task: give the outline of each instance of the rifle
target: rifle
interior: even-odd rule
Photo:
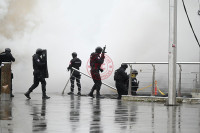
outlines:
[[[106,44],[103,48],[101,56],[101,58],[103,58],[105,53],[108,53],[106,52],[105,52],[106,46]]]
[[[106,46],[106,44],[103,48],[102,53],[100,58],[103,59],[105,58],[105,53],[108,53],[106,52],[105,52]],[[99,68],[100,71],[103,72],[103,69]]]

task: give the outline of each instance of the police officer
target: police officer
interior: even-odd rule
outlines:
[[[46,93],[46,84],[44,72],[44,69],[46,65],[47,64],[43,62],[45,62],[41,56],[42,56],[43,50],[40,48],[39,47],[36,51],[36,55],[35,53],[32,57],[33,65],[34,73],[33,71],[34,78],[34,82],[33,84],[29,89],[24,95],[29,99],[31,99],[30,94],[39,84],[39,82],[41,82],[42,88],[42,99],[47,99],[51,98],[47,96]]]
[[[103,72],[103,69],[101,69],[101,65],[103,64],[104,60],[105,57],[103,52],[102,51],[103,49],[101,47],[97,47],[95,50],[95,52],[91,54],[90,58],[90,62],[91,70],[90,70],[92,78],[94,82],[94,84],[89,94],[87,94],[91,97],[94,97],[93,93],[95,89],[96,91],[96,98],[102,98],[100,94],[101,85],[102,85],[101,79],[99,71]],[[100,53],[102,52],[102,54]],[[100,55],[101,54],[101,57]]]
[[[4,62],[15,62],[15,58],[13,57],[11,53],[11,49],[10,48],[6,48],[4,53],[3,51],[0,55],[0,59],[1,57],[0,61],[0,65],[1,67],[1,63]],[[11,93],[10,93],[12,98],[13,97],[15,96],[12,94],[12,84],[13,74],[11,71]],[[1,80],[1,68],[0,70],[0,82]],[[0,84],[1,85],[1,81]],[[1,90],[1,87],[0,88]]]
[[[139,80],[138,82],[136,76],[138,75],[138,71],[134,69],[132,72],[131,77],[131,95],[137,95],[137,92],[136,94],[139,84]],[[128,84],[130,83],[126,83]],[[128,86],[129,85],[127,85],[127,86]]]
[[[115,84],[117,89],[118,95],[117,99],[121,99],[122,94],[123,95],[127,95],[128,94],[128,90],[127,89],[126,84],[129,78],[129,77],[125,71],[128,67],[128,65],[126,64],[121,64],[121,67],[115,71],[114,78],[115,82],[116,80],[116,84]]]
[[[75,52],[72,53],[72,58],[73,58],[70,62],[70,63],[67,69],[68,69],[68,71],[70,70],[72,74],[70,79],[71,85],[71,92],[67,93],[70,95],[73,95],[74,93],[74,82],[76,78],[76,82],[78,87],[78,91],[77,95],[79,95],[80,97],[81,93],[81,86],[80,79],[81,77],[80,72],[76,71],[72,69],[72,67],[78,69],[78,71],[80,66],[81,66],[82,61],[78,58],[77,57],[77,53]],[[72,72],[73,71],[73,74]]]

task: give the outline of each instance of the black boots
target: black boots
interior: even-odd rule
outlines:
[[[103,98],[105,97],[101,96],[99,91],[97,91],[96,94],[96,98]]]
[[[93,91],[94,93],[94,89],[92,87],[92,89],[88,95],[89,96],[93,98],[94,98]]]
[[[46,95],[44,95],[43,94],[42,99],[49,99],[50,97]]]
[[[29,89],[24,95],[29,99],[31,99],[30,95],[31,91]]]
[[[101,96],[99,91],[96,91],[96,98],[103,98],[105,97]],[[94,98],[93,91],[92,91],[87,95],[89,96],[93,98]]]
[[[46,91],[41,92],[43,93],[42,99],[49,99],[50,97],[46,95]]]
[[[94,96],[92,92],[91,92],[87,95],[89,96],[93,98],[94,98]]]
[[[89,94],[87,95],[89,96],[93,98],[94,98],[94,97],[93,93],[96,87],[94,84]]]
[[[24,95],[29,99],[31,99],[30,95],[31,91],[29,89]],[[49,99],[50,97],[46,95],[46,92],[43,92],[42,100],[43,99]]]
[[[76,94],[79,96],[81,96],[81,92],[80,91]]]
[[[69,95],[73,95],[74,93],[72,91],[67,94]]]

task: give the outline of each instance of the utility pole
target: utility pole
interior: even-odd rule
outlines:
[[[198,88],[199,90],[200,86],[200,63],[199,65],[199,71],[198,84],[196,87],[197,87],[196,90]],[[200,46],[199,48],[199,63],[200,61]],[[199,9],[199,11],[200,11],[200,10]]]
[[[168,68],[168,100],[166,104],[166,105],[171,106],[177,105],[176,104],[176,71],[177,53],[177,0],[169,0],[169,46],[168,53],[169,51],[168,59],[169,63]]]

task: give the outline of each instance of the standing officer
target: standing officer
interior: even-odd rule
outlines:
[[[0,55],[0,65],[1,67],[1,63],[4,62],[15,62],[15,58],[13,57],[11,53],[11,49],[10,48],[6,48],[4,53],[3,51]],[[10,96],[13,97],[15,96],[12,94],[12,84],[13,74],[11,71],[11,89],[10,87],[11,91]],[[1,68],[0,70],[0,86],[1,84]],[[1,86],[0,88],[1,90]]]
[[[115,71],[114,78],[115,82],[116,80],[116,85],[115,83],[117,90],[118,94],[118,98],[116,99],[121,99],[122,94],[123,95],[127,95],[128,94],[128,90],[127,89],[126,84],[129,78],[129,77],[125,71],[128,67],[128,65],[126,64],[121,64],[121,67]]]
[[[94,82],[94,84],[89,94],[87,94],[91,97],[95,97],[93,95],[93,93],[96,88],[96,98],[101,98],[100,93],[100,89],[102,84],[101,79],[99,72],[99,71],[103,72],[103,69],[101,69],[101,65],[103,64],[105,56],[104,57],[105,50],[105,46],[103,50],[101,47],[97,47],[95,50],[95,52],[91,54],[90,59],[91,75]],[[101,58],[100,55],[100,53],[101,54]],[[102,55],[101,53],[102,52]]]
[[[80,97],[81,93],[81,86],[80,79],[81,77],[80,72],[76,71],[72,69],[72,67],[78,69],[79,71],[79,66],[80,68],[82,62],[81,61],[78,57],[77,59],[77,53],[75,52],[72,53],[72,58],[73,58],[70,62],[70,63],[67,69],[68,69],[68,71],[70,70],[72,74],[70,78],[71,86],[71,92],[67,93],[70,95],[73,95],[74,93],[74,82],[76,78],[76,82],[78,87],[78,91],[77,95],[79,95]],[[73,74],[72,72],[73,71]]]
[[[47,55],[43,55],[43,50],[40,48],[39,47],[36,51],[36,55],[35,53],[32,57],[33,65],[34,73],[33,71],[34,78],[34,82],[33,84],[29,89],[24,95],[29,99],[31,99],[30,94],[39,84],[39,82],[41,82],[42,88],[42,99],[47,99],[51,98],[47,96],[46,93],[46,83],[45,79],[46,77],[45,72],[47,68],[47,64],[46,64],[44,59],[46,58],[45,56]]]

